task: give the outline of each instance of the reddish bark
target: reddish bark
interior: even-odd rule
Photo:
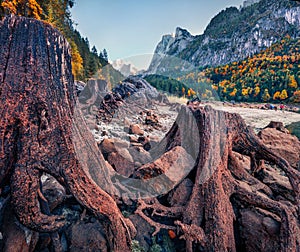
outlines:
[[[106,223],[107,231],[107,237],[111,250],[118,251],[130,251],[131,235],[127,226],[129,222],[125,220],[113,199],[92,181],[77,157],[74,145],[74,132],[79,126],[85,133],[84,140],[91,141],[88,135],[88,129],[79,114],[75,116],[75,100],[73,79],[71,69],[70,48],[66,40],[59,32],[49,25],[36,20],[19,17],[11,17],[3,20],[0,24],[0,82],[0,112],[1,116],[0,127],[0,186],[7,184],[11,186],[12,204],[16,215],[20,222],[29,228],[39,232],[53,232],[65,225],[63,216],[50,215],[44,211],[39,203],[43,197],[40,187],[40,176],[44,172],[53,176],[65,186],[79,202]],[[90,148],[98,154],[101,162],[99,169],[105,166],[105,162],[95,143],[91,142]]]
[[[167,151],[178,145],[184,146],[190,155],[196,155],[197,161],[194,169],[189,176],[194,182],[193,190],[189,199],[184,206],[164,206],[156,200],[140,201],[139,206],[136,212],[153,226],[155,227],[155,233],[159,232],[160,228],[175,229],[179,226],[181,236],[186,242],[186,251],[236,251],[242,249],[250,252],[256,242],[253,238],[260,240],[260,231],[255,231],[253,236],[250,235],[252,223],[246,223],[246,212],[242,209],[249,209],[255,217],[259,210],[265,218],[270,218],[271,223],[279,221],[280,227],[278,233],[272,234],[267,233],[263,247],[255,247],[259,250],[273,251],[275,243],[281,251],[296,251],[300,244],[299,230],[299,189],[300,173],[290,166],[288,162],[267,148],[244,122],[240,115],[214,110],[208,106],[204,107],[194,105],[183,108],[179,114],[179,118],[158,148],[158,152]],[[269,162],[281,169],[289,179],[294,197],[292,201],[275,196],[276,192],[257,178],[257,173],[264,168],[264,161]],[[158,217],[174,218],[174,225],[167,226],[153,220]],[[242,155],[250,158],[252,166],[247,169],[237,158]],[[189,140],[198,138],[200,143],[197,147],[196,142]],[[150,211],[152,215],[146,215]]]
[[[162,228],[174,232],[186,241],[186,251],[235,251],[243,249],[271,251],[278,248],[282,251],[296,251],[300,243],[299,232],[300,172],[292,167],[286,160],[266,147],[246,125],[239,115],[214,110],[210,107],[202,107],[192,103],[189,107],[183,107],[174,125],[159,146],[150,152],[158,159],[151,164],[147,164],[137,171],[146,180],[153,176],[162,175],[161,186],[166,182],[172,182],[168,189],[178,185],[169,195],[172,200],[169,205],[161,203],[157,198],[145,200],[140,199],[136,213],[155,227],[155,234]],[[52,239],[57,243],[57,230],[64,225],[63,217],[52,215],[40,187],[40,177],[42,173],[48,173],[57,179],[79,202],[103,221],[110,250],[117,251],[130,251],[131,234],[134,229],[129,221],[123,217],[114,200],[90,178],[92,176],[99,185],[108,179],[98,171],[105,168],[108,174],[112,170],[105,162],[94,141],[79,111],[75,109],[75,100],[73,80],[71,74],[69,47],[65,39],[49,25],[31,19],[14,17],[4,19],[0,26],[0,82],[0,116],[0,187],[11,185],[12,206],[19,221],[30,229],[40,232],[53,232]],[[260,174],[267,174],[266,168],[271,165],[282,172],[289,180],[290,196],[286,197],[280,193],[282,185],[272,186],[261,179]],[[170,167],[165,165],[181,159],[183,155],[175,155],[177,149],[195,163],[181,162],[191,170],[188,175],[177,168],[178,174],[184,174],[179,178],[173,179],[174,174],[168,174]],[[266,242],[259,247],[252,246],[261,233],[252,230],[248,220],[255,220],[255,227],[263,225],[268,232],[263,233]],[[178,187],[192,184],[192,190],[184,190],[186,202],[177,201],[175,191]],[[93,152],[97,159],[97,167],[89,167],[88,152]],[[248,168],[239,158],[250,159]],[[165,217],[169,222],[158,222]]]

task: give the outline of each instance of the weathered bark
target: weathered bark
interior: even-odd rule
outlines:
[[[39,202],[43,196],[40,190],[40,177],[43,172],[53,176],[68,189],[79,202],[97,216],[105,221],[107,228],[107,237],[111,250],[118,251],[130,251],[131,235],[125,220],[113,199],[94,182],[87,173],[77,156],[74,144],[78,127],[85,132],[81,140],[84,144],[86,139],[89,143],[89,148],[100,156],[99,170],[105,166],[105,162],[95,144],[88,135],[88,130],[78,111],[75,117],[75,100],[73,79],[71,71],[70,48],[66,40],[59,32],[49,25],[36,20],[19,17],[11,17],[3,20],[0,24],[0,113],[1,117],[0,124],[0,186],[10,185],[11,191],[13,208],[17,217],[21,223],[29,228],[39,232],[53,232],[65,225],[63,216],[50,215],[41,209]]]
[[[0,27],[0,99],[0,188],[10,184],[12,199],[12,206],[19,221],[30,229],[40,232],[52,232],[54,241],[58,240],[56,231],[64,225],[64,216],[49,215],[49,209],[40,187],[40,177],[43,172],[54,176],[83,205],[103,221],[111,251],[130,251],[131,234],[134,229],[129,221],[123,217],[115,202],[110,195],[98,186],[108,189],[112,170],[106,164],[91,136],[79,110],[76,106],[70,60],[69,47],[64,38],[50,26],[34,20],[19,17],[5,18]],[[147,182],[151,177],[151,167],[155,168],[154,176],[166,174],[157,180],[161,188],[165,189],[164,183],[171,182],[167,172],[171,169],[164,165],[164,157],[170,157],[175,146],[182,146],[186,154],[193,163],[185,162],[183,169],[191,169],[187,177],[194,185],[188,201],[180,206],[166,205],[156,199],[139,199],[136,213],[156,228],[154,234],[159,232],[160,228],[169,229],[173,232],[177,231],[181,238],[186,240],[186,251],[235,251],[245,248],[249,251],[252,247],[246,246],[250,239],[248,233],[252,231],[245,221],[254,216],[263,216],[268,219],[263,223],[268,227],[268,223],[275,223],[273,231],[265,234],[275,247],[282,251],[296,251],[300,243],[299,232],[300,172],[290,166],[289,162],[268,149],[245,124],[239,115],[214,110],[208,106],[204,108],[192,103],[189,107],[183,107],[176,122],[159,146],[152,151],[152,156],[160,161],[145,165],[140,171]],[[279,191],[261,181],[258,174],[266,169],[264,162],[278,167],[288,178],[291,186],[292,194],[289,199],[277,195]],[[250,161],[249,169],[240,162],[239,156],[248,157]],[[120,188],[125,192],[130,188],[130,181],[126,181],[127,188],[119,183]],[[166,187],[171,189],[185,177],[174,180],[172,185]],[[149,195],[148,187],[152,185],[145,182],[145,195]],[[141,196],[143,188],[136,188],[132,186]],[[169,219],[167,223],[157,221],[165,217]],[[96,160],[91,160],[87,153],[92,153]],[[264,247],[265,251],[271,251],[274,247]],[[55,248],[59,251],[59,243]]]
[[[140,200],[136,213],[155,227],[155,234],[159,232],[160,228],[173,229],[180,228],[179,236],[186,241],[186,251],[237,251],[241,249],[251,251],[255,247],[246,246],[249,242],[256,244],[255,240],[247,241],[247,233],[251,232],[243,222],[246,211],[242,209],[247,209],[255,215],[261,213],[272,222],[280,221],[280,230],[274,234],[267,233],[268,239],[271,243],[265,247],[255,248],[259,250],[270,251],[274,250],[273,244],[277,244],[280,251],[296,251],[300,244],[299,207],[299,191],[300,173],[290,166],[288,162],[268,149],[258,138],[251,129],[247,127],[240,115],[214,110],[210,106],[202,107],[192,103],[189,107],[183,107],[176,122],[154,153],[165,152],[179,145],[184,146],[188,153],[197,159],[194,170],[190,173],[189,177],[194,183],[193,190],[189,199],[184,206],[164,206],[156,200]],[[283,200],[279,197],[275,198],[275,192],[256,177],[260,169],[264,169],[264,161],[268,162],[281,169],[289,179],[293,192],[294,200]],[[174,219],[174,224],[168,226],[153,220],[159,216]],[[242,155],[250,158],[252,166],[247,169],[237,158]],[[189,139],[199,139],[198,143]],[[153,214],[151,216],[147,215],[147,211]]]

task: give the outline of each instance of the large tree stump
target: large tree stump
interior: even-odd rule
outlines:
[[[183,178],[177,178],[169,185],[171,167],[163,165],[167,157],[171,157],[178,148],[190,162],[184,162],[190,172],[177,172],[187,178],[194,186],[186,202],[179,205],[165,204],[155,197],[151,199],[139,198],[136,213],[156,228],[154,234],[162,228],[176,232],[184,240],[187,251],[237,251],[245,248],[249,251],[262,249],[266,250],[297,251],[300,243],[299,232],[300,172],[294,168],[284,159],[268,149],[246,125],[240,116],[192,104],[188,107],[183,107],[176,122],[159,146],[153,150],[152,156],[160,162],[146,165],[141,171],[146,172],[144,188],[136,188],[129,180],[121,181],[115,188],[109,188],[113,179],[118,180],[112,170],[104,161],[76,105],[70,60],[69,46],[61,34],[49,25],[35,20],[18,17],[4,18],[0,25],[0,99],[0,141],[0,188],[10,185],[12,200],[12,207],[19,221],[29,228],[38,232],[53,232],[52,239],[57,242],[55,231],[64,225],[63,216],[52,216],[40,188],[40,177],[42,173],[47,173],[55,177],[84,206],[106,223],[106,235],[112,251],[130,251],[131,234],[133,229],[130,222],[124,218],[112,197],[101,188],[111,189],[111,194],[119,187],[124,193],[132,187],[134,192],[126,195],[141,195],[141,189],[149,196],[147,181],[151,180],[151,174],[160,174],[161,179],[157,179],[161,193],[168,194],[165,188],[175,189],[187,181]],[[268,166],[272,166],[281,171],[288,179],[290,195],[286,196],[279,193],[283,185],[271,186],[261,178],[267,173]],[[253,222],[258,228],[262,223],[267,231],[262,234],[265,242],[260,246],[256,245],[257,234],[252,234],[251,220],[257,220],[258,215],[261,221]],[[151,167],[155,167],[155,172],[151,173]],[[158,221],[168,218],[168,222]],[[88,153],[92,153],[93,161]]]
[[[42,173],[47,173],[53,176],[68,189],[79,202],[106,223],[107,238],[112,251],[130,251],[131,235],[127,225],[128,221],[124,219],[114,200],[91,179],[82,163],[78,159],[74,144],[78,127],[85,133],[81,137],[81,141],[89,143],[89,148],[99,156],[99,170],[106,165],[84,122],[81,117],[80,112],[75,111],[75,100],[73,79],[71,69],[70,48],[64,37],[56,30],[48,24],[36,20],[19,17],[10,17],[3,20],[0,24],[0,116],[0,186],[10,185],[13,209],[17,217],[22,224],[38,232],[54,232],[64,225],[64,217],[51,215],[41,208],[44,198],[40,189],[40,177]]]
[[[170,204],[164,204],[156,199],[139,201],[139,206],[136,212],[150,224],[156,228],[154,234],[159,232],[161,228],[173,230],[180,228],[179,236],[186,241],[186,251],[272,251],[276,250],[285,251],[298,251],[300,242],[299,208],[300,184],[300,172],[292,167],[287,161],[268,149],[245,123],[239,115],[215,110],[208,106],[204,107],[193,104],[188,107],[183,107],[176,122],[159,146],[154,150],[154,154],[168,151],[176,146],[183,146],[196,160],[195,166],[188,177],[193,183],[193,190],[187,201],[180,206]],[[259,175],[265,168],[264,162],[278,168],[287,177],[292,189],[289,199],[276,191],[281,185],[270,187],[261,180]],[[166,226],[163,222],[157,222],[158,218],[173,219],[173,225]],[[191,140],[199,138],[199,142]],[[244,159],[250,162],[240,162]]]

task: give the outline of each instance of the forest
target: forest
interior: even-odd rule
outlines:
[[[29,17],[44,21],[50,24],[59,30],[67,39],[71,47],[72,59],[72,72],[75,80],[85,81],[93,76],[97,73],[98,69],[108,64],[108,54],[105,48],[99,52],[95,46],[90,46],[88,38],[84,38],[74,27],[75,25],[71,15],[70,9],[74,6],[75,2],[74,0],[52,0],[48,1],[42,0],[0,0],[0,18],[7,14]]]
[[[178,96],[190,96],[187,90],[192,90],[193,94],[202,99],[216,99],[243,102],[269,102],[276,103],[287,102],[300,103],[300,56],[299,51],[300,43],[299,39],[292,39],[286,35],[282,40],[263,51],[238,62],[229,63],[221,66],[200,68],[173,78],[154,75],[145,77],[150,83],[160,90],[165,91]],[[181,91],[183,86],[185,91]]]
[[[207,68],[204,72],[206,77],[212,81],[212,86],[218,93],[221,98],[225,100],[232,100],[254,102],[300,102],[300,92],[299,88],[300,82],[300,58],[299,49],[300,43],[299,39],[291,39],[288,35],[281,40],[265,50],[257,54],[247,58],[239,62],[235,62],[221,66],[212,68]]]

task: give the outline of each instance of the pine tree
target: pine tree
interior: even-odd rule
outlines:
[[[108,54],[106,49],[104,47],[103,52],[103,57],[107,62],[108,60]]]

